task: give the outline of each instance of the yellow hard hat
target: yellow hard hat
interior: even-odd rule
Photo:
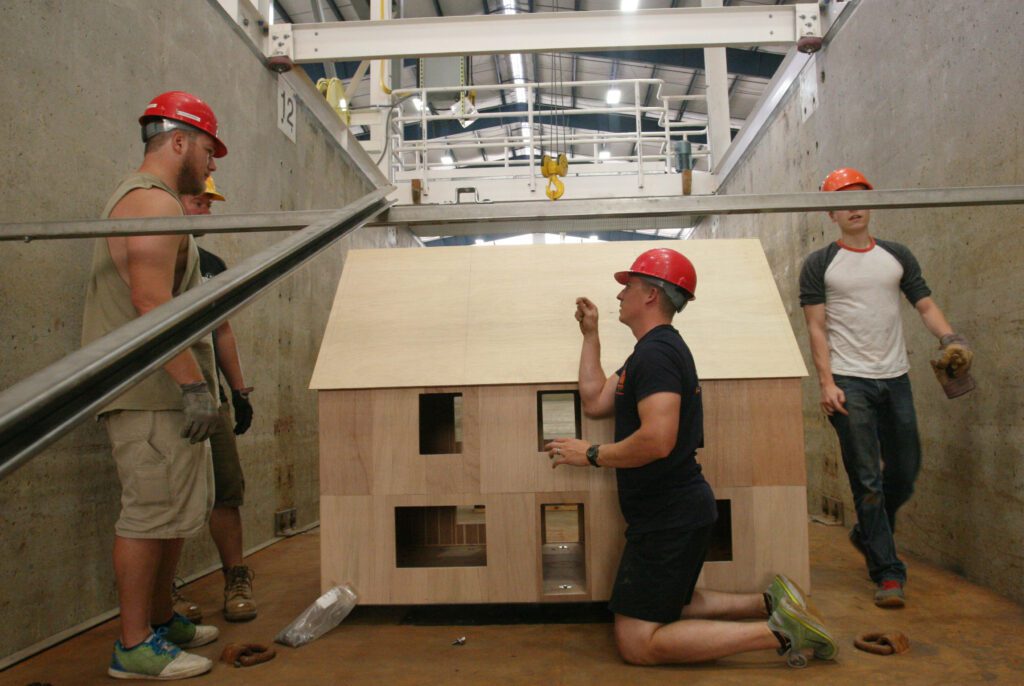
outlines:
[[[207,176],[205,184],[206,188],[205,189],[204,194],[210,196],[213,200],[226,201],[226,198],[218,192],[214,180],[212,176]]]

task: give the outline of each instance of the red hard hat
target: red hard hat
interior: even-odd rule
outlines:
[[[684,291],[687,301],[694,300],[697,281],[696,271],[692,263],[683,255],[676,250],[664,248],[650,249],[638,256],[629,270],[615,273],[614,277],[620,284],[626,284],[631,275],[648,276],[662,280],[678,287]]]
[[[227,148],[217,135],[218,125],[216,117],[212,109],[201,99],[191,94],[180,91],[168,91],[157,96],[148,104],[144,112],[139,119],[140,124],[145,124],[147,119],[154,118],[160,118],[172,120],[184,123],[208,134],[213,138],[215,145],[214,157],[219,158],[227,155]]]
[[[873,190],[873,186],[868,181],[858,170],[851,168],[839,168],[830,173],[821,184],[821,191],[840,191],[854,185],[861,184],[865,186],[867,190]]]

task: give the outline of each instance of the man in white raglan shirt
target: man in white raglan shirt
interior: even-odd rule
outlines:
[[[880,607],[899,608],[905,605],[906,566],[897,556],[893,535],[897,510],[911,497],[920,465],[921,453],[899,306],[901,292],[918,312],[926,328],[939,339],[944,356],[933,365],[941,382],[945,376],[952,382],[967,381],[972,354],[963,336],[956,334],[932,298],[917,261],[907,246],[871,237],[869,230],[869,210],[842,210],[828,213],[841,231],[841,238],[806,257],[800,276],[800,303],[804,310],[812,354],[821,390],[821,404],[837,434],[859,521],[850,532],[851,542],[865,557],[871,578],[877,586],[873,602]],[[873,190],[871,183],[856,169],[838,168],[822,183],[822,191]]]

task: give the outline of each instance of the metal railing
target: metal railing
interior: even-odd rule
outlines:
[[[75,352],[0,393],[0,480],[8,476],[32,457],[230,317],[280,279],[347,234],[356,229],[390,206],[386,197],[392,187],[377,190],[314,223],[199,286],[175,298]]]
[[[493,177],[526,177],[534,188],[540,173],[541,149],[554,156],[576,146],[592,146],[592,155],[575,155],[569,158],[574,175],[636,174],[641,187],[644,174],[675,172],[678,161],[672,145],[699,136],[709,140],[708,121],[691,118],[673,122],[676,108],[684,101],[706,101],[705,95],[663,95],[664,80],[659,79],[627,79],[529,83],[403,89],[392,92],[397,99],[419,100],[417,113],[396,115],[391,119],[389,172],[392,181],[465,178],[471,176],[479,179],[484,170],[491,170]],[[506,99],[515,103],[515,91],[526,91],[523,111],[479,112],[466,113],[448,112],[432,114],[426,105],[431,94],[460,95],[469,90],[510,94]],[[538,108],[536,102],[539,89],[555,92],[557,98],[577,87],[615,87],[633,91],[633,104],[577,108]],[[462,142],[448,142],[443,138],[428,139],[429,123],[498,120],[519,128],[519,134],[475,139]],[[632,115],[633,130],[619,132],[555,133],[543,135],[536,130],[546,123],[556,123],[564,129],[574,128],[571,117],[613,115]],[[453,164],[430,158],[463,149],[478,149],[498,147],[504,151],[498,159],[463,161]],[[709,144],[692,142],[690,156],[705,163],[712,156]],[[601,153],[612,143],[632,143],[631,154],[613,156]],[[406,124],[419,124],[420,138],[405,138]],[[643,105],[645,90],[655,86],[654,105]],[[660,129],[644,132],[644,123],[653,121]]]

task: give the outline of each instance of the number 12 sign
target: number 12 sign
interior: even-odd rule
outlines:
[[[278,82],[277,115],[277,123],[280,130],[294,143],[296,139],[296,120],[297,98],[296,93],[288,83],[283,79],[279,77]]]

